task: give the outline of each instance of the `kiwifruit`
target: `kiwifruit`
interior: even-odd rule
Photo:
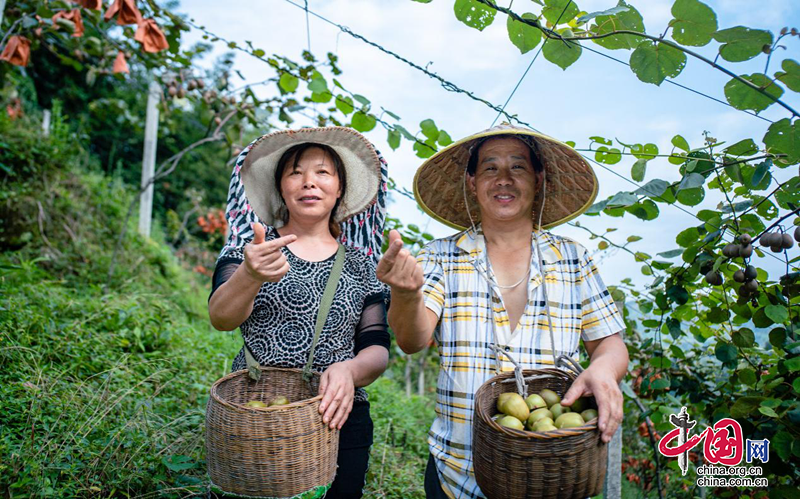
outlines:
[[[548,409],[544,408],[540,408],[533,411],[530,415],[527,421],[528,425],[530,426],[540,419],[544,418],[548,418],[554,420],[553,414]]]
[[[747,265],[744,271],[744,276],[747,280],[751,280],[756,278],[757,276],[757,269],[753,266],[751,265]]]
[[[542,389],[539,394],[545,401],[549,407],[555,404],[560,403],[561,399],[559,395],[553,391],[549,389]]]
[[[571,411],[579,413],[589,408],[589,400],[584,397],[579,397],[570,407]]]
[[[781,237],[782,237],[782,247],[785,249],[790,249],[794,246],[794,242],[792,237],[787,233],[783,233]]]
[[[741,234],[739,237],[739,242],[744,245],[748,245],[752,242],[752,237],[748,234],[744,233],[746,234]]]
[[[514,417],[509,415],[507,415],[496,421],[498,425],[519,430],[524,430],[524,426],[521,421]]]
[[[794,235],[794,239],[798,242],[800,242],[800,226],[799,226],[795,228]]]
[[[556,419],[563,414],[570,412],[568,407],[564,407],[559,403],[557,404],[553,404],[549,409],[553,415]]]
[[[739,252],[739,256],[742,258],[750,258],[752,255],[754,250],[753,249],[752,245],[748,245],[741,247],[740,251]]]
[[[722,276],[719,272],[711,271],[706,274],[705,277],[706,282],[712,285],[720,285],[724,282]]]
[[[580,413],[581,417],[587,422],[592,420],[598,417],[598,414],[596,410],[591,408],[585,410]]]
[[[530,414],[530,411],[522,396],[517,393],[513,392],[505,401],[500,410],[507,415],[512,416],[521,421],[526,421]]]
[[[530,410],[534,410],[540,408],[546,408],[547,404],[541,396],[537,394],[532,394],[526,398],[525,401],[527,405]]]
[[[555,424],[556,427],[561,429],[566,428],[570,428],[582,426],[586,423],[585,422],[579,413],[565,413],[556,419]]]
[[[736,244],[730,243],[724,247],[722,251],[723,255],[729,258],[734,258],[738,256],[740,251],[740,246]]]
[[[734,272],[733,277],[734,281],[741,283],[745,282],[745,274],[742,270],[738,270]]]
[[[777,245],[772,246],[771,245],[770,250],[775,253],[779,253],[783,252],[783,249],[782,242]]]
[[[742,286],[746,288],[746,290],[751,293],[754,292],[758,290],[759,284],[757,280],[753,279],[748,281]]]

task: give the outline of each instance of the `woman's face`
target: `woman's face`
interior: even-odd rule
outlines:
[[[281,191],[291,219],[314,220],[328,220],[337,200],[341,196],[340,182],[332,159],[321,149],[315,147],[305,150],[297,163],[297,167],[293,168],[294,161],[290,158],[289,164],[283,172],[281,180]]]

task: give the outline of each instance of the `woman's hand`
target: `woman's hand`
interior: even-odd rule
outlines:
[[[323,397],[318,411],[323,415],[323,422],[330,425],[330,429],[341,429],[348,417],[352,409],[355,389],[354,375],[348,360],[330,365],[320,378],[319,392]]]
[[[244,247],[244,264],[248,275],[253,279],[260,282],[278,282],[288,271],[290,267],[286,258],[281,251],[282,247],[292,243],[298,238],[294,235],[289,235],[269,241],[265,241],[265,229],[259,222],[252,225],[254,233],[254,239]]]

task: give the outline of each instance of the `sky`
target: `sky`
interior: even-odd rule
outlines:
[[[703,146],[703,132],[731,144],[748,137],[760,142],[770,123],[667,83],[657,86],[640,82],[628,67],[585,50],[579,60],[565,71],[539,56],[505,109],[546,134],[563,141],[575,141],[578,148],[589,147],[589,136],[598,135],[628,143],[656,143],[661,154],[672,151],[670,140],[676,133],[684,136],[693,148]],[[310,14],[307,27],[305,11],[285,0],[183,0],[178,10],[217,35],[241,44],[248,40],[268,54],[280,54],[297,61],[308,44],[319,59],[329,52],[337,53],[343,74],[337,78],[347,89],[370,98],[375,109],[386,108],[402,118],[400,123],[413,133],[419,129],[419,122],[430,117],[456,140],[490,127],[498,113],[462,94],[446,91],[437,81]],[[429,5],[407,0],[308,0],[309,10],[393,51],[494,104],[504,104],[537,51],[521,54],[508,39],[505,15],[498,13],[493,24],[480,33],[455,19],[452,0],[433,0]],[[607,237],[622,245],[630,234],[644,238],[628,247],[652,255],[678,247],[674,238],[681,229],[699,224],[690,214],[660,203],[661,217],[648,223],[629,215],[622,218],[580,216],[577,220],[599,234],[616,227]],[[785,26],[800,26],[800,2],[793,0],[727,0],[705,2],[717,12],[719,29],[742,25],[778,32]],[[387,158],[391,178],[410,191],[414,174],[421,162],[407,141],[395,152],[386,143],[386,131],[379,125],[366,135]],[[691,56],[676,82],[724,100],[723,87],[730,78]],[[606,251],[594,253],[605,281],[613,285],[628,276],[637,284],[648,284],[652,278],[641,276],[639,264],[626,252]],[[438,238],[455,231],[426,217],[409,198],[394,195],[387,211],[405,223],[415,223]],[[661,34],[671,19],[672,0],[640,0],[632,4],[641,12],[648,33]],[[234,87],[258,82],[275,75],[264,63],[238,51],[234,66],[245,78],[233,81]],[[636,186],[594,164],[600,185],[597,201],[623,190],[636,190]],[[672,181],[680,178],[678,167],[658,158],[649,163],[645,181],[658,178]],[[779,70],[782,58],[800,59],[800,37],[784,38],[785,49],[773,56],[769,73]],[[596,252],[598,240],[590,241],[587,231],[562,225],[552,232],[575,239]],[[765,57],[742,63],[721,62],[739,75],[764,71]],[[613,0],[578,0],[580,9],[591,13],[615,6]],[[498,0],[518,13],[540,10],[531,0]],[[768,256],[758,262],[777,280],[784,266]],[[609,169],[628,178],[635,158],[627,157]],[[772,120],[788,117],[789,113],[775,104],[759,115]],[[788,90],[782,98],[794,108],[800,108],[800,96]],[[695,51],[714,59],[718,44],[714,42]],[[630,51],[606,51],[593,43],[591,47],[627,61]],[[184,38],[187,45],[201,40],[201,33],[193,31]],[[693,214],[704,208],[715,208],[712,202],[685,208]],[[777,181],[797,173],[795,167],[777,173]],[[228,50],[220,43],[213,53],[217,57]],[[275,89],[258,89],[265,96]]]

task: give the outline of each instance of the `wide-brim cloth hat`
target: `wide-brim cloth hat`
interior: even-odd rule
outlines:
[[[228,237],[218,259],[224,258],[231,251],[242,247],[253,238],[252,224],[259,222],[278,227],[283,224],[281,213],[283,203],[274,182],[274,174],[279,159],[286,150],[295,145],[310,142],[328,145],[341,157],[347,177],[347,187],[345,195],[334,217],[343,231],[338,239],[341,243],[361,250],[377,262],[381,256],[388,181],[388,165],[379,152],[364,136],[352,129],[344,127],[324,127],[281,131],[263,135],[246,146],[236,159],[231,177],[225,216],[228,223]]]
[[[480,221],[480,212],[477,200],[465,185],[466,170],[472,150],[488,138],[500,136],[508,136],[518,138],[532,147],[544,169],[545,186],[537,192],[534,200],[532,217],[536,228],[539,217],[538,210],[544,205],[541,221],[542,228],[551,228],[569,221],[587,210],[595,200],[598,190],[598,181],[589,163],[573,148],[557,140],[531,130],[504,123],[457,141],[428,158],[417,170],[413,184],[414,195],[421,208],[434,219],[457,230],[463,230]]]

